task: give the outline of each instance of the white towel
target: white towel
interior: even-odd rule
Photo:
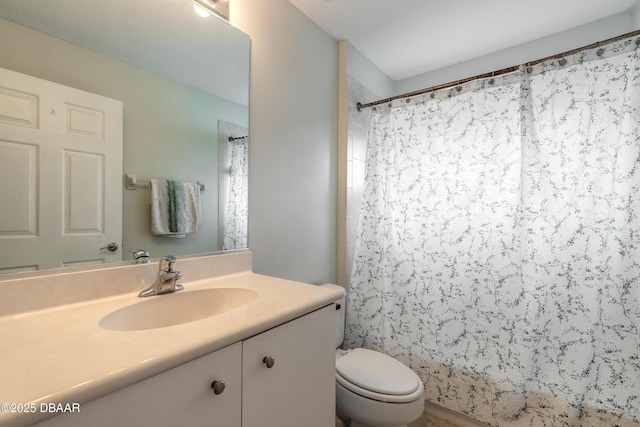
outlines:
[[[198,184],[174,181],[150,179],[151,229],[153,234],[169,237],[183,237],[187,234],[192,234],[197,232],[201,219],[200,188]]]

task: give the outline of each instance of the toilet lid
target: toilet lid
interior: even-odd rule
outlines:
[[[399,361],[384,354],[367,349],[357,348],[347,353],[336,360],[336,371],[346,380],[364,389],[382,394],[399,396],[411,394],[419,388],[420,380],[414,372]]]

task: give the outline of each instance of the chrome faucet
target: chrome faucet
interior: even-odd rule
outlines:
[[[150,261],[150,256],[149,252],[143,249],[138,249],[136,250],[131,250],[129,251],[132,255],[135,262],[138,263],[149,263]]]
[[[154,283],[148,288],[139,293],[139,297],[145,297],[178,291],[183,289],[182,285],[176,283],[177,280],[181,278],[182,274],[178,271],[173,270],[176,260],[176,258],[172,256],[165,256],[160,260],[158,274]]]

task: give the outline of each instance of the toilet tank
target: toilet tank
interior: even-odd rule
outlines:
[[[321,286],[341,291],[343,296],[340,299],[335,301],[336,307],[335,315],[336,323],[336,348],[338,348],[342,343],[344,339],[345,317],[346,309],[346,292],[344,288],[340,286],[333,284],[325,284]]]

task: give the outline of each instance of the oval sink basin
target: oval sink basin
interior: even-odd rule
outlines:
[[[184,291],[148,297],[143,300],[112,312],[102,318],[99,323],[102,328],[117,331],[132,331],[153,329],[177,325],[203,319],[225,313],[241,307],[256,299],[258,295],[254,290],[235,288],[215,288],[192,291]]]

